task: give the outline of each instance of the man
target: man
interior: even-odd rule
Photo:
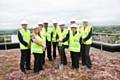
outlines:
[[[46,21],[44,21],[43,25],[45,30],[46,38],[46,42],[47,52],[47,56],[49,60],[50,61],[54,60],[52,59],[51,50],[51,38],[52,34],[51,35],[52,31],[53,30],[49,27],[48,26],[48,22]]]
[[[57,32],[58,34],[58,26],[57,28],[58,24],[57,26],[57,20],[55,20],[53,21],[52,34],[52,41],[53,49],[52,47],[53,51],[53,57],[55,61],[56,57],[56,53],[57,41],[56,41],[58,37]]]
[[[91,43],[92,45],[92,27],[88,25],[88,20],[87,19],[83,19],[83,27],[81,29],[82,38],[81,36],[82,40],[81,48],[82,58],[82,64],[83,66],[87,66],[87,68],[91,69],[92,66],[89,54]]]
[[[31,51],[33,53],[34,57],[34,71],[35,73],[39,73],[39,71],[43,70],[43,52],[45,48],[46,47],[44,43],[44,39],[40,33],[42,30],[39,30],[38,25],[34,25],[36,26],[33,26],[33,33],[32,38]]]
[[[42,36],[44,41],[44,45],[46,45],[46,35],[44,27],[43,29],[43,24],[44,23],[40,22],[39,21],[38,26],[40,32],[39,32],[41,36]],[[45,48],[43,51],[43,62],[42,62],[44,66],[45,62]]]
[[[65,52],[65,48],[68,48],[68,41],[64,41],[66,42],[59,42],[58,45],[59,55],[60,53],[61,64],[66,65],[67,65],[67,60]],[[67,33],[68,33],[68,29],[65,28],[65,24],[62,20],[60,23],[59,21],[59,26],[58,35],[58,39],[61,40],[65,37],[66,37]]]
[[[30,32],[27,28],[27,24],[28,25],[27,21],[22,21],[21,25],[22,27],[18,32],[18,36],[19,42],[21,53],[20,67],[20,68],[22,72],[26,73],[26,70],[30,70],[30,55],[31,57],[30,51],[31,37],[30,38],[31,34]]]

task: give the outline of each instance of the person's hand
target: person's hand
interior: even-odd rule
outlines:
[[[46,49],[46,46],[44,46],[44,49]]]
[[[25,47],[28,47],[28,43],[24,43]]]
[[[62,42],[62,39],[58,39],[57,42]]]
[[[55,40],[58,42],[59,42],[59,39]]]
[[[46,46],[44,45],[42,46],[45,51],[46,47]]]
[[[82,42],[83,45],[85,43],[83,39]]]

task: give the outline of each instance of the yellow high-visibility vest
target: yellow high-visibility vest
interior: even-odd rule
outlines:
[[[47,31],[45,29],[46,36],[48,41],[51,41],[51,38],[52,28],[48,28]]]
[[[63,31],[63,33],[59,27],[58,34],[60,40],[61,38],[61,40],[65,38],[68,33],[68,29],[65,29],[64,27]],[[64,41],[66,42],[60,42],[59,41],[58,46],[67,45],[68,45],[68,41]]]
[[[42,31],[40,31],[41,36],[43,37],[43,42],[45,46],[46,44],[46,32],[44,28],[43,27]]]
[[[73,37],[73,32],[71,30],[69,36],[70,37],[69,40],[69,51],[76,52],[80,52],[80,34],[77,30],[77,32]]]
[[[31,52],[34,53],[38,53],[42,54],[44,49],[43,48],[42,46],[35,44],[37,43],[32,42],[31,45]],[[42,38],[38,35],[36,35],[34,34],[33,36],[35,40],[44,45],[44,39]]]
[[[56,27],[57,28],[53,27],[52,30],[53,34],[52,38],[52,42],[56,42],[57,32],[58,34],[58,28]]]
[[[85,31],[83,26],[81,29],[82,39],[86,38],[86,35],[87,37],[92,27],[91,26],[87,26],[89,27],[86,27]],[[87,45],[93,44],[92,43],[92,36],[85,42],[83,43]]]
[[[20,29],[19,31],[22,36],[24,41],[28,43],[28,46],[27,47],[25,46],[20,42],[19,41],[20,47],[20,49],[28,49],[30,44],[31,36],[30,30],[28,30]]]

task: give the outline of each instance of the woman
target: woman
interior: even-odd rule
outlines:
[[[72,65],[72,69],[74,69],[78,70],[79,68],[79,61],[80,49],[80,45],[81,47],[80,42],[80,36],[81,36],[79,32],[77,31],[78,27],[76,24],[72,24],[71,27],[70,31],[69,32],[66,36],[62,41],[63,42],[64,42],[68,40],[69,42],[69,49],[71,57]],[[60,41],[60,40],[59,39],[59,41]]]
[[[37,25],[33,27],[32,41],[31,47],[31,51],[33,54],[35,59],[34,62],[34,71],[35,73],[39,73],[39,71],[43,70],[43,52],[45,48],[44,41],[43,37],[40,35],[40,31]]]

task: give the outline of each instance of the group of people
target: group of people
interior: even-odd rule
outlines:
[[[56,60],[57,55],[56,52],[57,47],[58,49],[60,60],[60,64],[64,66],[67,65],[67,59],[65,51],[65,49],[68,49],[70,52],[71,59],[72,63],[71,68],[76,70],[80,68],[79,67],[80,56],[82,60],[82,65],[88,67],[86,68],[91,69],[92,65],[89,54],[91,43],[92,45],[92,28],[93,27],[89,26],[88,21],[87,19],[83,19],[83,24],[80,28],[79,24],[78,26],[75,20],[71,20],[70,23],[70,27],[66,27],[65,23],[62,21],[59,22],[56,20],[53,21],[53,26],[48,26],[48,22],[46,21],[45,21],[42,23],[40,22],[34,26],[33,27],[31,32],[29,29],[27,29],[28,24],[27,21],[22,21],[21,25],[21,29],[18,32],[18,37],[20,46],[21,54],[20,64],[20,68],[22,72],[26,73],[27,70],[31,70],[30,64],[31,52],[34,56],[34,71],[35,73],[39,73],[42,69],[43,71],[43,67],[45,64],[45,55],[47,54],[48,59],[49,61],[53,61]]]

